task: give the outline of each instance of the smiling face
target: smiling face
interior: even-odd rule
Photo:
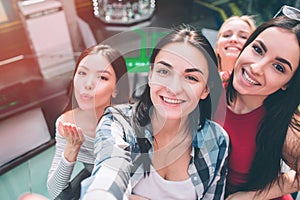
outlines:
[[[75,97],[79,107],[83,110],[100,109],[104,109],[105,107],[110,105],[111,97],[115,90],[116,84],[116,76],[112,66],[104,56],[97,54],[99,55],[89,55],[82,59],[77,69],[73,80]]]
[[[234,19],[230,21],[229,21],[225,24],[222,27],[219,34],[220,35],[217,41],[216,46],[216,53],[220,56],[221,60],[221,67],[222,67],[221,71],[232,71],[232,69],[241,50],[246,41],[252,32],[250,26],[244,21],[240,19]]]
[[[299,64],[299,59],[300,52],[297,38],[294,34],[277,27],[270,27],[265,30],[251,43],[244,49],[237,61],[234,72],[233,86],[237,91],[239,95],[245,95],[259,97],[261,103],[268,95],[272,94],[278,90],[281,89],[285,90],[289,81],[292,77],[297,69]]]
[[[150,96],[154,106],[155,111],[167,119],[181,119],[191,113],[196,107],[200,99],[205,99],[209,92],[209,90],[206,85],[209,73],[207,61],[204,55],[195,47],[187,43],[171,43],[163,47],[157,55],[154,62],[154,65],[149,75]]]

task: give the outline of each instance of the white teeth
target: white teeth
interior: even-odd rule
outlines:
[[[230,50],[239,51],[239,49],[235,47],[227,47],[227,50]]]
[[[259,85],[259,83],[250,78],[246,72],[244,71],[243,75],[246,80],[250,83],[254,85]]]
[[[173,104],[179,104],[183,102],[182,100],[172,99],[166,98],[168,97],[163,97],[163,100],[168,103]]]

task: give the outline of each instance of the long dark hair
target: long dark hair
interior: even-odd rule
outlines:
[[[299,130],[299,122],[294,117],[294,115],[300,102],[300,97],[299,93],[300,89],[300,68],[298,62],[298,67],[293,76],[289,82],[286,90],[280,89],[266,98],[263,103],[266,112],[260,124],[256,137],[256,153],[249,172],[248,181],[242,188],[245,190],[262,190],[270,187],[276,180],[281,169],[281,160],[283,147],[289,125]],[[253,42],[258,35],[268,28],[273,27],[277,27],[288,31],[295,34],[298,40],[298,44],[300,47],[300,22],[296,20],[290,19],[284,16],[280,16],[262,24],[254,31],[245,44],[243,49]],[[229,105],[235,101],[237,92],[233,86],[233,72],[228,83],[227,94],[227,104]]]
[[[193,112],[189,114],[189,121],[188,128],[193,134],[199,124],[202,129],[204,123],[206,119],[211,119],[212,114],[215,112],[219,99],[222,88],[221,81],[218,73],[217,66],[217,60],[214,51],[209,42],[203,35],[192,28],[192,27],[185,25],[173,30],[173,31],[159,41],[153,50],[150,59],[150,64],[152,69],[157,55],[164,46],[171,43],[185,43],[190,44],[198,49],[203,53],[207,60],[209,68],[209,75],[207,85],[210,89],[210,93],[205,100],[199,100],[197,108]],[[145,157],[143,163],[145,172],[149,172],[150,168],[150,160],[147,153],[150,147],[148,142],[144,138],[143,127],[150,123],[150,109],[152,108],[153,104],[150,97],[150,89],[149,85],[146,85],[144,91],[138,99],[140,99],[136,107],[133,118],[134,122],[133,124],[138,126],[134,128],[138,139],[138,143],[142,153]]]
[[[73,89],[74,87],[73,80],[77,70],[80,63],[86,56],[99,54],[107,58],[107,59],[111,64],[116,75],[116,83],[117,95],[114,99],[113,97],[111,102],[112,104],[127,103],[129,102],[129,96],[130,92],[128,75],[127,70],[126,63],[124,59],[124,58],[119,51],[115,49],[108,45],[100,44],[99,45],[95,45],[88,48],[83,51],[80,55],[77,60],[76,65],[70,85],[68,91],[69,96],[69,100],[67,105],[65,108],[64,112],[65,112],[79,106],[74,95]]]

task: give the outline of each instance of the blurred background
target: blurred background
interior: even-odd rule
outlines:
[[[208,38],[213,46],[217,32],[224,20],[233,15],[252,15],[258,25],[269,19],[285,4],[300,8],[299,0],[177,0],[81,0],[0,0],[0,157],[0,193],[1,199],[16,199],[25,192],[34,192],[48,197],[46,182],[48,171],[54,154],[54,124],[56,119],[61,113],[67,101],[67,89],[71,79],[77,58],[81,51],[94,44],[100,43],[123,31],[138,31],[145,27],[171,28],[181,24],[189,24],[201,30]],[[133,90],[146,81],[148,66],[148,55],[141,52],[125,55],[129,73],[131,86]],[[145,38],[142,33],[139,38],[142,50],[144,42],[148,42],[149,38],[160,37],[156,33]],[[78,164],[75,171],[79,171],[83,167]]]

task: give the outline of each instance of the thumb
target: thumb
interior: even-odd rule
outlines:
[[[64,137],[64,129],[63,124],[60,120],[58,126],[58,131],[61,136]]]

